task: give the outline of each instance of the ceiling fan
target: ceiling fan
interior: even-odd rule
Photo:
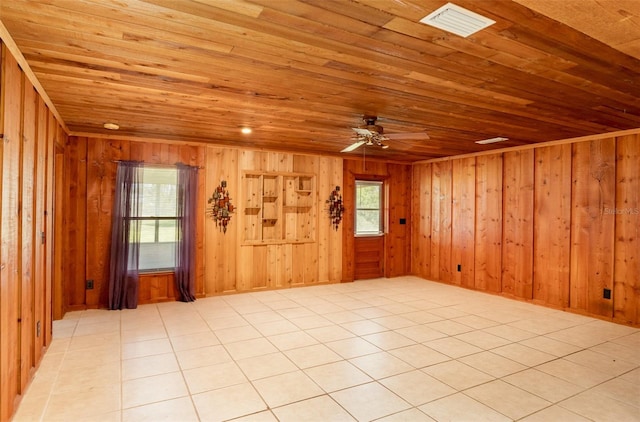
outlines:
[[[370,146],[374,145],[379,146],[383,149],[389,148],[387,141],[394,140],[425,140],[430,138],[426,132],[411,132],[387,134],[383,134],[383,127],[376,124],[377,116],[373,116],[365,115],[363,118],[364,125],[352,128],[356,135],[356,141],[342,150],[340,152],[349,152],[354,150],[363,145]]]

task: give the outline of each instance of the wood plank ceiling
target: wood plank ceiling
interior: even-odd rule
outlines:
[[[431,139],[390,141],[390,149],[366,147],[366,155],[407,162],[424,159],[640,127],[640,3],[635,0],[455,0],[457,4],[496,21],[494,25],[465,39],[418,22],[447,1],[437,0],[1,0],[0,18],[72,134],[167,139],[280,150],[336,154],[354,141],[352,127],[360,125],[364,114],[377,115],[386,133],[427,131]],[[498,136],[507,137],[509,142],[481,146],[474,141]],[[119,124],[119,132],[109,132],[102,127],[107,121]],[[244,125],[254,129],[250,136],[239,133]],[[362,147],[351,154],[363,154]]]

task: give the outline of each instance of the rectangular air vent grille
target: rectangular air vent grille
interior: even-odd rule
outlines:
[[[476,13],[451,3],[448,3],[419,21],[419,22],[459,35],[463,37],[467,37],[478,31],[487,27],[496,22]]]

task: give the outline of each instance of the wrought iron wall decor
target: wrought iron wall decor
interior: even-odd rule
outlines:
[[[212,195],[208,200],[207,213],[214,221],[219,228],[226,234],[227,226],[231,218],[231,214],[234,212],[235,208],[231,201],[230,195],[227,189],[227,183],[223,180],[218,187],[216,187]]]
[[[338,230],[340,222],[341,222],[344,210],[342,196],[340,193],[340,186],[336,186],[334,190],[331,193],[328,200],[326,201],[329,205],[328,211],[331,223],[335,230]]]

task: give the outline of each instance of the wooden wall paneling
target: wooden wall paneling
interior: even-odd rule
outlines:
[[[21,298],[20,349],[20,379],[19,392],[22,394],[30,378],[30,372],[35,366],[34,354],[36,337],[35,305],[35,239],[35,181],[36,124],[37,116],[37,95],[31,83],[25,78],[23,88],[23,107],[21,128],[22,136],[22,149],[20,169],[20,201],[21,206],[20,215],[21,254],[20,258],[21,270],[21,285],[20,294]]]
[[[254,290],[263,289],[269,287],[269,272],[271,269],[267,268],[268,258],[268,252],[269,248],[276,245],[260,245],[256,246],[251,246],[252,250],[252,260],[247,262],[251,262],[251,272],[249,290]],[[273,271],[277,271],[277,269],[273,269]],[[275,274],[274,277],[278,277]]]
[[[384,276],[384,236],[373,236],[369,237],[365,236],[363,237],[355,237],[355,263],[354,280],[379,278]]]
[[[571,217],[571,145],[565,144],[538,148],[534,150],[535,160],[534,208],[535,212],[534,233],[534,263],[533,298],[543,303],[558,307],[569,307],[570,257]]]
[[[410,234],[411,220],[411,208],[409,200],[411,196],[411,186],[412,175],[411,166],[398,164],[388,164],[386,172],[391,176],[387,179],[387,188],[384,192],[390,196],[387,201],[388,207],[388,225],[385,238],[385,277],[395,277],[409,274],[411,270],[411,238]]]
[[[340,187],[340,194],[344,194],[343,183],[343,168],[342,159],[329,157],[319,157],[317,184],[317,200],[316,204],[317,216],[317,227],[316,231],[317,235],[319,268],[318,277],[319,281],[339,282],[341,280],[342,266],[342,232],[344,225],[341,223],[336,230],[331,222],[328,212],[328,206],[327,201],[332,191],[338,186]]]
[[[46,154],[45,170],[46,174],[45,181],[45,190],[46,194],[45,201],[45,285],[45,316],[46,320],[44,333],[45,337],[45,344],[49,344],[52,339],[53,307],[53,282],[54,226],[53,222],[54,210],[54,191],[55,139],[58,124],[53,113],[47,109],[45,146]]]
[[[88,307],[106,306],[108,301],[109,262],[111,239],[111,220],[115,187],[115,180],[117,169],[117,161],[130,159],[130,141],[92,138],[87,143],[87,246],[86,264],[87,272],[86,279],[94,279],[94,289],[86,291],[86,303]]]
[[[42,98],[38,96],[37,100],[36,141],[35,139],[36,148],[34,168],[35,174],[34,180],[35,184],[34,189],[35,195],[34,216],[34,319],[36,326],[36,336],[34,350],[34,362],[39,362],[45,346],[46,325],[47,317],[45,311],[46,280],[45,255],[46,229],[45,221],[46,187],[46,167],[48,110]]]
[[[615,138],[609,138],[598,141],[575,143],[573,147],[572,172],[573,176],[572,201],[571,260],[571,281],[570,304],[571,308],[606,317],[613,317],[613,304],[611,299],[603,299],[604,289],[613,290],[615,212],[607,212],[607,210],[615,210],[616,176],[615,163]]]
[[[502,293],[525,299],[531,299],[533,294],[533,219],[534,150],[527,150],[508,152],[504,153],[504,169],[503,220]]]
[[[205,202],[224,179],[228,186],[232,202],[237,208],[232,217],[225,234],[208,215],[204,217],[204,290],[206,294],[224,293],[240,290],[241,286],[236,285],[239,277],[243,277],[245,272],[249,271],[251,266],[237,263],[249,263],[245,254],[250,248],[240,246],[239,238],[242,224],[242,207],[240,203],[243,194],[238,171],[238,150],[223,148],[207,147],[205,152],[204,177],[204,190]]]
[[[614,320],[632,324],[640,325],[640,177],[638,172],[640,168],[640,134],[617,138],[616,183],[615,232],[615,261],[613,294]]]
[[[1,81],[0,89],[1,103],[0,131],[3,135],[3,145],[0,151],[1,172],[0,186],[2,197],[0,212],[0,258],[1,262],[0,271],[0,420],[8,420],[14,410],[14,398],[18,395],[19,389],[20,329],[18,321],[20,317],[20,282],[18,276],[21,272],[19,266],[20,243],[19,232],[19,192],[21,149],[21,123],[23,88],[23,76],[15,59],[2,43],[2,53],[0,73]]]
[[[431,221],[432,217],[431,208],[432,204],[431,193],[432,183],[431,179],[432,169],[432,164],[419,164],[412,167],[411,231],[411,248],[412,252],[411,261],[411,273],[427,279],[431,279]]]
[[[305,284],[305,276],[306,272],[305,263],[305,249],[303,244],[292,244],[291,250],[292,270],[292,277],[291,286],[295,285],[300,286]]]
[[[432,193],[431,250],[431,268],[432,278],[439,281],[448,282],[452,282],[451,245],[451,206],[452,198],[451,194],[452,166],[451,161],[445,161],[432,164]]]
[[[317,236],[318,218],[318,182],[312,188],[312,202],[313,206],[309,211],[305,208],[299,210],[295,210],[295,219],[296,229],[298,232],[296,238],[303,239],[314,240],[310,242],[302,244],[302,248],[304,256],[304,278],[303,280],[305,284],[313,284],[318,282],[320,271],[319,266],[327,264],[319,260],[320,247]],[[318,156],[292,154],[292,172],[309,173],[316,175],[316,181],[318,178],[321,158]]]
[[[175,283],[175,274],[172,272],[167,272],[163,273],[140,274],[139,281],[138,305],[170,301],[175,301],[179,295],[177,287]]]
[[[196,250],[195,265],[195,287],[196,297],[205,297],[205,255],[204,244],[205,234],[206,204],[210,194],[206,194],[206,181],[205,160],[206,148],[202,146],[183,145],[180,149],[180,162],[193,166],[199,167],[198,174],[198,188],[196,209],[197,211],[197,221],[195,246]],[[239,186],[235,181],[232,203],[237,206]],[[234,224],[238,226],[237,209],[236,211]],[[236,234],[233,239],[238,239]]]
[[[502,153],[492,155],[485,155],[476,157],[476,190],[475,247],[475,257],[474,270],[475,278],[474,285],[475,289],[485,291],[497,293],[501,291],[502,267],[502,240],[503,218],[502,214],[503,190],[503,178]]]
[[[473,288],[475,284],[474,268],[475,264],[475,215],[476,161],[474,157],[452,160],[452,259],[453,283],[467,287]]]
[[[87,181],[87,137],[72,137],[68,140],[65,150],[65,183],[64,192],[67,196],[65,200],[65,268],[64,288],[65,292],[65,310],[83,309],[86,304],[86,228],[86,209],[87,199],[86,195]]]
[[[342,244],[343,248],[342,263],[342,282],[349,282],[354,281],[355,272],[355,249],[354,232],[355,228],[354,224],[355,208],[355,175],[358,162],[351,160],[344,160],[343,165],[343,201],[345,209],[342,222]]]
[[[54,320],[59,320],[64,316],[65,310],[66,296],[69,294],[65,290],[68,286],[65,276],[65,264],[68,257],[63,253],[66,241],[65,213],[68,208],[66,201],[68,198],[66,194],[65,160],[64,151],[56,141],[55,147],[54,164],[54,183],[53,224],[53,240],[54,244],[53,249],[53,316]]]

